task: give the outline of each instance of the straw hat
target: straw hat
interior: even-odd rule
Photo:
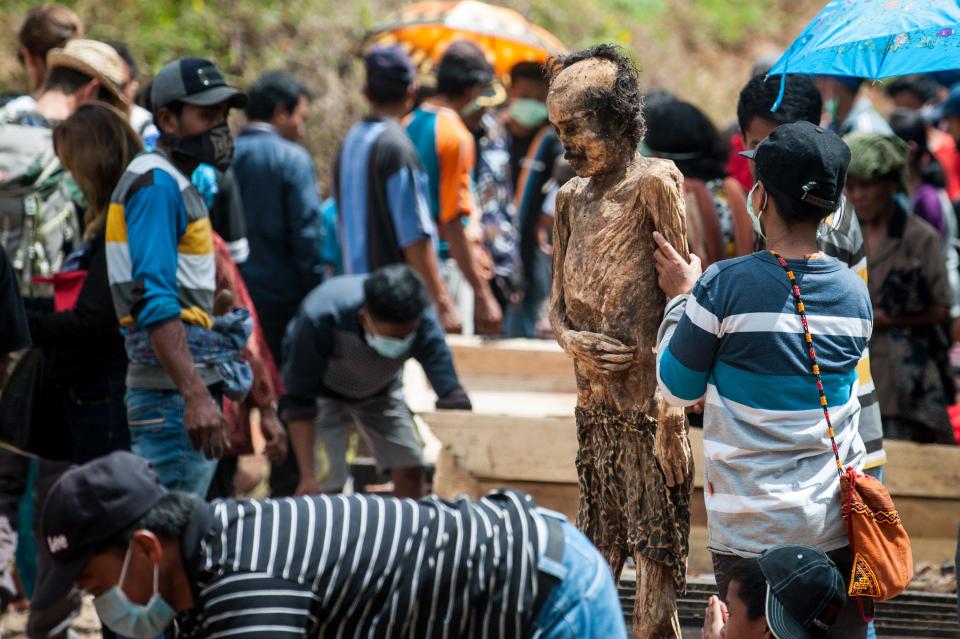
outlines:
[[[106,43],[87,39],[75,39],[67,42],[63,48],[52,49],[47,56],[48,69],[59,67],[72,69],[99,81],[102,86],[113,95],[120,104],[127,106],[127,101],[120,90],[126,79],[124,63],[115,49]]]

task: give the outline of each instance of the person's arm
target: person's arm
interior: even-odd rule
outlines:
[[[471,242],[466,235],[466,228],[459,218],[445,224],[442,228],[442,234],[448,245],[450,253],[474,292],[476,308],[476,330],[478,334],[497,334],[501,333],[502,317],[502,312],[498,303],[487,280],[481,276],[481,272]]]
[[[291,446],[300,471],[300,484],[297,490],[298,495],[320,493],[315,481],[314,454],[314,421],[317,414],[316,398],[322,390],[322,377],[327,364],[327,359],[333,348],[332,335],[334,328],[332,318],[325,315],[312,319],[305,311],[308,299],[291,324],[284,341],[285,358],[282,373],[286,394],[282,400],[282,415],[288,427]]]
[[[136,325],[148,331],[153,349],[165,372],[169,375],[185,401],[184,425],[195,449],[200,450],[209,458],[220,457],[226,446],[226,426],[223,416],[197,372],[180,318],[177,275],[178,239],[187,227],[186,213],[178,185],[170,174],[156,169],[129,200],[124,211],[132,279],[139,284],[141,291],[132,311]]]
[[[403,253],[405,262],[421,276],[437,306],[438,314],[444,329],[449,332],[461,332],[462,323],[440,274],[433,241],[436,234],[436,228],[431,216],[427,198],[427,176],[421,169],[415,151],[407,145],[394,145],[383,148],[378,159],[383,176],[388,175],[385,186],[387,203],[399,245]]]
[[[931,233],[927,233],[922,236],[922,244],[916,247],[915,254],[922,264],[923,274],[931,295],[931,305],[922,310],[914,313],[906,313],[890,317],[875,307],[874,327],[879,328],[919,328],[947,323],[950,319],[949,314],[951,295],[942,245],[939,238]]]
[[[470,401],[460,383],[455,369],[451,352],[447,344],[442,330],[432,310],[428,310],[423,315],[412,349],[412,356],[419,362],[438,397],[437,408],[444,409],[461,409],[468,410],[472,408]]]
[[[449,251],[474,293],[475,300],[476,330],[477,334],[498,334],[502,332],[502,311],[486,279],[482,276],[482,272],[464,223],[474,216],[478,210],[471,188],[471,177],[475,163],[475,142],[468,131],[455,131],[446,119],[439,119],[437,125],[437,151],[439,155],[440,175],[439,196],[440,204],[439,219],[441,236],[448,244]]]
[[[322,206],[313,163],[304,149],[287,168],[284,208],[287,217],[286,242],[301,279],[295,285],[305,294],[321,283],[324,278],[324,271],[322,247],[322,233],[323,229]]]

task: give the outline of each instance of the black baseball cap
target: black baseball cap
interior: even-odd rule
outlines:
[[[372,88],[382,87],[388,89],[396,87],[408,87],[416,79],[416,69],[410,57],[404,48],[399,45],[392,45],[388,46],[378,45],[368,50],[364,57],[367,85]]]
[[[843,578],[834,562],[820,549],[804,545],[780,545],[768,549],[759,557],[759,565],[768,584],[765,611],[767,624],[777,639],[819,639],[827,635],[847,602]]]
[[[240,90],[229,85],[220,71],[211,61],[198,58],[180,58],[168,64],[161,69],[153,81],[150,96],[151,105],[155,110],[176,101],[199,106],[209,106],[227,102],[231,107],[242,108],[247,104],[247,95]]]
[[[835,133],[806,121],[780,125],[753,150],[741,152],[742,156],[755,161],[755,175],[765,186],[784,196],[801,201],[831,213],[838,208],[846,179],[847,169],[851,156],[848,146]]]
[[[54,568],[35,594],[33,604],[39,609],[47,608],[56,603],[70,590],[84,568],[103,543],[132,524],[154,507],[167,492],[157,479],[147,461],[129,452],[118,451],[66,471],[51,489],[43,508],[43,537],[54,563]]]

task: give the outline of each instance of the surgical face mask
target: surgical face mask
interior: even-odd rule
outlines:
[[[117,634],[135,639],[153,639],[162,634],[176,616],[176,612],[161,598],[158,587],[159,575],[159,565],[154,565],[153,595],[145,606],[131,603],[122,588],[131,557],[131,548],[128,548],[118,584],[95,599],[94,604],[101,621],[111,630]]]
[[[233,156],[234,142],[228,126],[225,122],[214,126],[202,133],[184,138],[174,138],[165,135],[161,137],[163,145],[169,148],[174,156],[180,156],[201,163],[209,164],[221,171],[226,171],[229,166]]]
[[[750,217],[755,234],[762,237],[765,241],[766,237],[762,229],[760,218],[766,207],[766,193],[764,193],[764,203],[761,209],[760,213],[756,213],[753,204],[753,195],[759,185],[758,181],[749,192],[747,198],[747,206],[749,217]]]
[[[398,359],[410,350],[416,334],[415,331],[402,339],[379,335],[372,330],[369,326],[372,322],[368,319],[368,326],[365,333],[365,338],[368,345],[380,355],[389,359]]]
[[[512,120],[518,125],[527,129],[533,129],[542,125],[548,119],[548,111],[545,103],[538,100],[530,99],[517,99],[510,104],[509,113]]]

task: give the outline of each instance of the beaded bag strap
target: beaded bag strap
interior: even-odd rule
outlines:
[[[784,270],[791,284],[792,291],[796,304],[796,308],[801,320],[804,331],[804,339],[812,365],[812,372],[815,377],[821,405],[825,418],[828,432],[836,462],[838,473],[842,479],[844,473],[828,408],[828,404],[813,343],[812,335],[810,331],[804,305],[802,301],[799,286],[794,273],[789,267],[785,259],[773,250],[769,250]]]

